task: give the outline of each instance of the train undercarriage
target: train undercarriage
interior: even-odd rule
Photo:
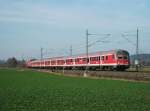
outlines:
[[[48,69],[53,71],[54,70],[84,70],[88,69],[86,70],[97,71],[124,71],[129,68],[129,65],[121,65],[107,66],[103,65],[105,66],[60,66],[46,67],[41,67],[43,66],[39,67],[33,67],[31,68],[38,69]]]

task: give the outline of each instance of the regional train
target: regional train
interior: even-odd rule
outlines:
[[[26,63],[27,67],[32,68],[53,69],[51,70],[58,69],[85,69],[87,68],[93,70],[116,70],[123,71],[130,67],[130,59],[128,51],[120,49],[116,50],[108,51],[101,51],[94,53],[84,54],[73,56],[59,57],[49,58],[34,60],[28,60]]]

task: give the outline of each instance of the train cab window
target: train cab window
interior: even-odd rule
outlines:
[[[127,60],[129,58],[126,56],[124,56],[123,59]]]
[[[104,60],[104,56],[101,56],[101,60]]]
[[[122,60],[123,58],[124,57],[120,56],[119,55],[118,60]]]

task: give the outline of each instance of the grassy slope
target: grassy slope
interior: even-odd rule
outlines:
[[[109,80],[97,80],[81,78],[76,78],[53,75],[38,72],[24,71],[17,71],[13,69],[5,70],[0,69],[0,111],[17,111],[15,110],[22,111],[45,111],[49,110],[54,111],[89,111],[87,110],[94,111],[149,111],[150,107],[150,83],[139,83],[119,81]]]

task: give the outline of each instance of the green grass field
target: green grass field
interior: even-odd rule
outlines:
[[[26,70],[25,71],[21,70],[13,69],[0,69],[0,111],[150,111],[150,83],[145,83],[131,82],[115,80],[108,80],[94,79],[74,77],[67,77],[59,75],[54,75]]]

